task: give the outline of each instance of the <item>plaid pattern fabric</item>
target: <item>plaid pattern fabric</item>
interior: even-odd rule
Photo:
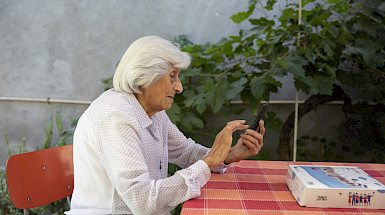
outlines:
[[[183,203],[181,215],[209,215],[214,214],[223,215],[232,214],[241,215],[245,214],[252,215],[324,215],[371,214],[369,215],[385,214],[385,210],[365,209],[322,208],[303,207],[299,206],[286,185],[286,175],[289,164],[304,165],[354,166],[357,166],[385,185],[385,164],[357,163],[302,162],[268,161],[257,161],[245,160],[236,163],[223,174],[219,174],[213,173],[209,181],[201,190],[201,196]]]

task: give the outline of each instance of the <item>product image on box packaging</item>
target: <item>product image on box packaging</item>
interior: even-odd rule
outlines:
[[[301,206],[314,207],[347,208],[360,208],[385,209],[385,186],[358,167],[350,166],[318,166],[296,165],[289,165],[286,181],[289,188],[294,197]]]

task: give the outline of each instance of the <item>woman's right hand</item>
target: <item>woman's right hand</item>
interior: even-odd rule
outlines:
[[[227,124],[217,135],[215,139],[214,143],[208,156],[203,159],[208,165],[210,169],[211,170],[212,170],[219,165],[223,163],[230,149],[232,141],[232,133],[238,130],[243,130],[248,128],[248,125],[243,124],[247,121],[243,120],[235,120],[227,123]]]

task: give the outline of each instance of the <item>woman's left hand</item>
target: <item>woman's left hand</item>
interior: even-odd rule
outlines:
[[[230,163],[239,161],[249,157],[257,155],[261,149],[263,145],[263,136],[265,132],[264,121],[260,120],[259,124],[259,128],[260,132],[255,131],[250,129],[247,129],[244,134],[241,134],[241,136],[237,142],[236,146],[231,147],[229,152],[225,160],[225,163]]]

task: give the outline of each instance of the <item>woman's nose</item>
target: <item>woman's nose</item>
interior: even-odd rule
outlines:
[[[179,81],[179,76],[176,81],[174,83],[174,88],[175,92],[179,94],[183,92],[183,86],[180,80]]]

